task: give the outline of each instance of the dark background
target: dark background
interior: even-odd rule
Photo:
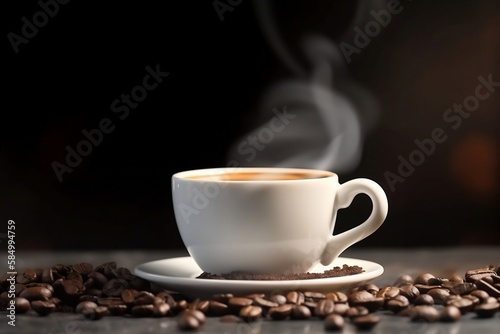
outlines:
[[[7,36],[10,31],[20,35],[24,15],[30,20],[41,7],[35,0],[4,4],[3,87],[0,153],[0,215],[6,229],[8,219],[16,220],[18,249],[171,249],[184,247],[175,226],[171,201],[170,177],[175,172],[187,169],[225,166],[228,147],[235,142],[256,111],[259,99],[276,80],[293,76],[273,50],[256,17],[254,3],[244,0],[220,19],[211,1],[139,2],[91,3],[75,1],[59,6],[59,12],[15,53]],[[474,93],[480,75],[500,81],[500,6],[494,1],[400,1],[404,8],[348,65],[350,76],[377,97],[382,110],[376,126],[365,138],[362,159],[357,168],[339,175],[341,183],[356,177],[368,177],[381,184],[388,194],[390,208],[386,223],[375,233],[356,246],[409,247],[500,244],[500,87],[455,131],[447,130],[448,140],[392,192],[383,174],[388,171],[397,173],[399,154],[406,158],[416,147],[413,140],[427,138],[435,127],[444,127],[442,118],[444,111]],[[290,52],[301,58],[295,44],[302,34],[309,32],[322,33],[333,41],[353,44],[351,21],[356,11],[356,1],[270,1],[276,24]],[[64,162],[67,144],[73,148],[84,138],[81,131],[95,129],[103,118],[110,118],[116,127],[72,172],[63,175],[63,182],[59,182],[51,165],[55,161]],[[148,66],[155,67],[171,74],[122,120],[110,109],[111,102],[141,83]],[[340,212],[338,231],[354,226],[367,216],[370,202],[360,196],[351,208]]]

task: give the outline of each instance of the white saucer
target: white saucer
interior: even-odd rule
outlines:
[[[365,283],[381,275],[385,271],[381,265],[370,261],[339,257],[329,266],[316,265],[310,272],[316,272],[321,273],[335,266],[341,267],[345,264],[352,266],[356,265],[363,268],[364,272],[353,275],[319,279],[258,281],[254,280],[233,280],[201,279],[195,278],[203,272],[192,258],[188,256],[151,261],[137,266],[134,270],[134,274],[168,290],[180,293],[189,298],[209,298],[217,293],[231,293],[235,295],[244,295],[254,293],[285,293],[290,290],[323,292],[344,291],[356,285]]]

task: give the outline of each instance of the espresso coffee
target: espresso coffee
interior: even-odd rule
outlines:
[[[260,181],[271,180],[269,181],[278,180],[294,180],[307,179],[322,178],[330,176],[330,174],[324,173],[320,174],[295,172],[296,173],[287,173],[253,172],[228,172],[226,173],[215,174],[207,175],[197,175],[187,176],[184,178],[191,179],[213,181]]]

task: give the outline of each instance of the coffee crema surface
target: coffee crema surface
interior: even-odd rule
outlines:
[[[201,175],[191,175],[184,178],[191,179],[213,181],[263,181],[270,180],[268,181],[279,180],[290,180],[313,179],[323,178],[331,176],[331,174],[323,173],[305,173],[300,172],[288,173],[281,173],[259,172],[230,172],[226,173],[217,174]]]

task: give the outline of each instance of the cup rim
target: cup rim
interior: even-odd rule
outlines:
[[[259,182],[267,183],[274,182],[278,182],[282,183],[289,182],[301,182],[334,178],[338,180],[338,175],[332,171],[319,169],[309,168],[279,167],[243,167],[223,167],[205,168],[186,170],[177,172],[172,175],[172,179],[183,180],[187,180],[191,182],[205,182],[209,181],[216,182],[246,183],[250,182],[254,183]],[[267,179],[261,180],[225,180],[222,178],[215,180],[210,180],[206,178],[189,178],[195,175],[222,175],[225,173],[235,173],[233,172],[250,173],[260,172],[283,173],[303,173],[314,174],[315,176],[311,178],[297,179],[281,179],[271,180]]]

